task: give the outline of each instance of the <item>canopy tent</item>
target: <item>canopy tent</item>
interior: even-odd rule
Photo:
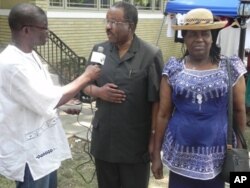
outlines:
[[[167,13],[179,13],[183,14],[194,8],[206,8],[212,11],[213,14],[217,16],[222,16],[236,18],[237,16],[237,10],[239,6],[240,2],[240,0],[169,0],[167,1],[165,9],[164,14],[167,15]],[[241,27],[240,37],[239,48],[239,56],[242,60],[244,57],[244,49],[245,43],[246,29],[245,27]]]
[[[214,15],[219,16],[233,17],[233,18],[237,17],[237,10],[239,6],[240,0],[168,0],[168,1],[165,8],[164,14],[167,15],[167,13],[179,13],[183,14],[194,8],[206,8],[210,10],[211,10]],[[243,60],[245,55],[244,56],[245,51],[244,48],[246,33],[246,29],[245,27],[241,27],[240,37],[239,48],[239,54],[238,52],[239,57]],[[249,109],[250,107],[250,71],[248,70],[247,84],[246,97],[246,105]],[[248,55],[248,63],[250,62],[249,58],[250,58]]]
[[[213,14],[217,16],[221,16],[236,17],[237,15],[237,9],[239,5],[240,0],[169,0],[166,5],[165,12],[164,11],[165,14],[170,13],[185,13],[194,8],[206,8],[212,11]]]

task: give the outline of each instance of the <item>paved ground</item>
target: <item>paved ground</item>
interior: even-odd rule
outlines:
[[[82,106],[82,110],[80,115],[79,116],[73,115],[69,115],[65,113],[62,111],[60,111],[60,115],[67,137],[71,137],[73,136],[78,137],[86,141],[91,138],[87,138],[87,134],[90,128],[91,124],[92,123],[90,123],[93,116],[94,112],[95,109],[92,109],[90,104],[84,104],[84,103],[80,106]]]

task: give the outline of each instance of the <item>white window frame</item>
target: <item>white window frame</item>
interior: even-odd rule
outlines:
[[[61,6],[54,6],[50,4],[54,2],[52,1],[57,1],[55,0],[48,0],[49,8],[50,9],[58,9],[77,10],[81,9],[98,10],[105,10],[109,8],[113,3],[120,0],[109,0],[108,6],[103,8],[101,6],[101,2],[104,0],[92,0],[96,2],[95,3],[93,7],[83,6],[84,7],[72,6],[68,6],[68,2],[71,0],[58,0],[61,1]],[[152,6],[148,9],[145,7],[144,9],[142,5],[137,9],[140,11],[144,11],[159,12],[163,12],[163,11],[165,7],[163,6],[164,4],[164,0],[147,0],[152,2]],[[160,1],[159,9],[158,10],[155,6],[155,3],[156,1]],[[136,1],[134,0],[125,0],[133,4],[135,4]],[[143,0],[140,1],[143,2],[143,1]],[[146,2],[145,0],[144,1],[144,2]]]

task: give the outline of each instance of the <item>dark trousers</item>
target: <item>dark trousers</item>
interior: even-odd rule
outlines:
[[[193,179],[179,175],[171,171],[170,170],[169,179],[169,188],[224,188],[224,181],[218,176],[213,179],[209,180],[201,180]]]
[[[95,159],[96,170],[97,174],[98,187],[101,188],[147,188],[148,186],[150,171],[150,163],[137,163],[133,164],[115,163],[106,162],[101,160]]]
[[[29,168],[27,164],[26,163],[25,171],[24,182],[20,182],[16,181],[16,188],[56,188],[57,186],[57,171],[55,171],[42,178],[35,181],[34,181]]]

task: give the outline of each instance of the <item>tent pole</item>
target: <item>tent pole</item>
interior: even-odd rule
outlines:
[[[247,19],[243,18],[241,20],[240,26],[241,24],[240,35],[239,48],[238,55],[241,59],[243,62],[244,58],[245,54],[244,55],[245,51],[245,46],[246,30],[246,20]]]
[[[165,22],[166,17],[165,13],[163,19],[161,26],[157,39],[156,44],[157,47],[158,45],[161,34],[162,29]]]

